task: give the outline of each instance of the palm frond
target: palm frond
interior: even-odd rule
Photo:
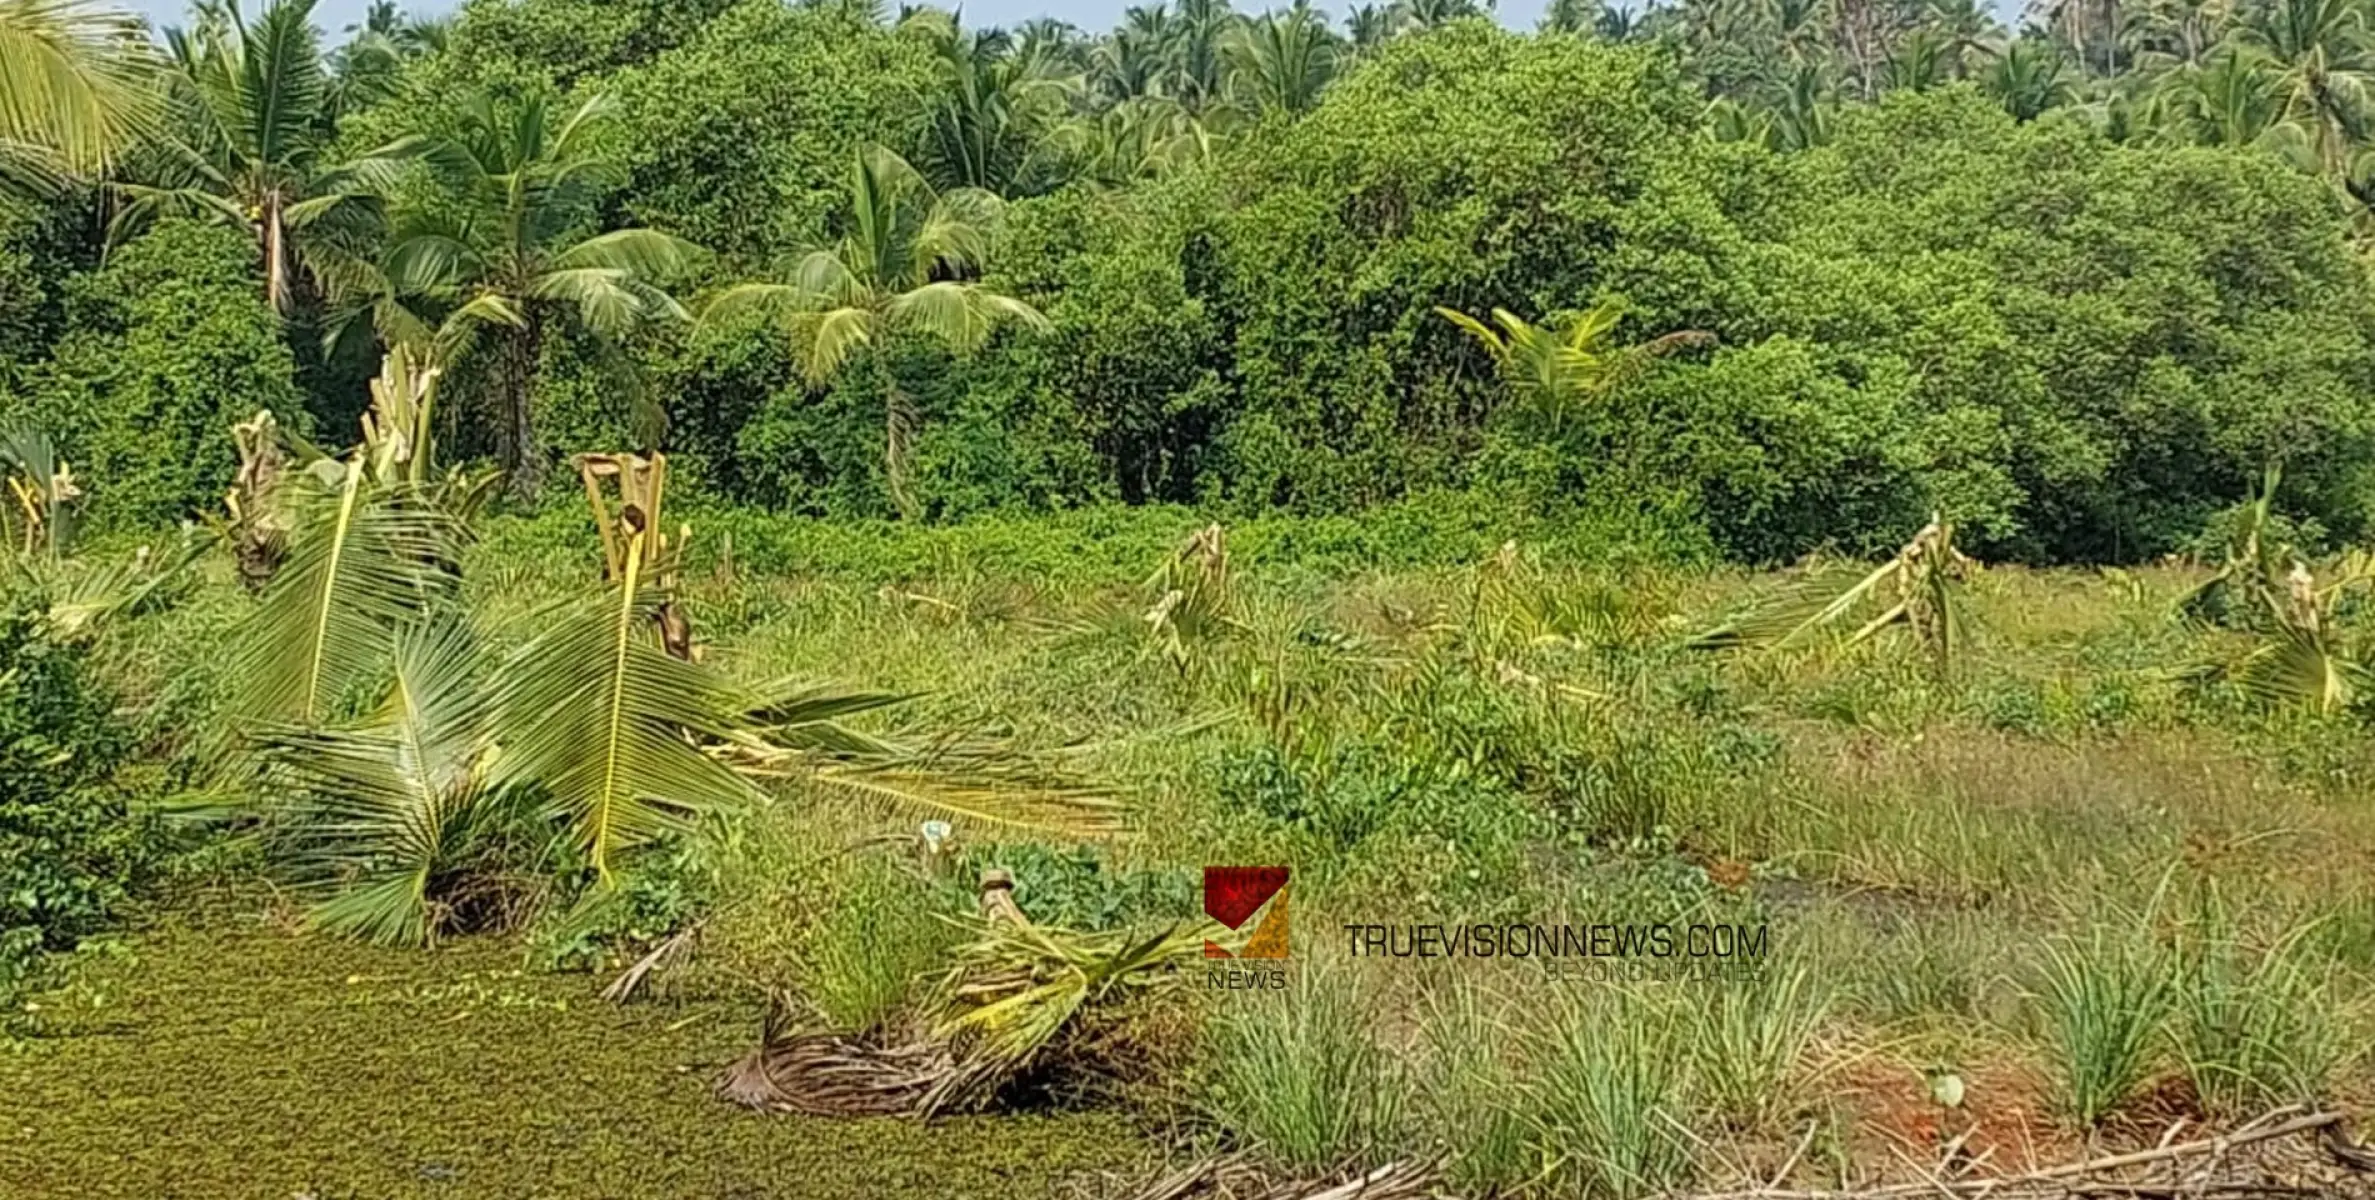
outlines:
[[[322,459],[287,491],[290,530],[286,555],[234,655],[244,717],[313,726],[327,720],[350,687],[385,667],[395,633],[434,609],[453,591],[454,579],[444,564],[453,562],[460,531],[434,509],[413,502],[409,491],[371,483],[361,463]]]
[[[685,824],[694,814],[758,799],[756,788],[700,746],[700,739],[727,740],[741,731],[758,698],[698,664],[666,655],[654,634],[654,615],[667,598],[646,587],[640,540],[633,538],[622,578],[601,603],[574,603],[544,615],[545,630],[510,659],[501,672],[496,718],[502,781],[542,787],[555,810],[571,822],[574,840],[604,880],[611,878],[621,853]]]
[[[30,150],[33,163],[51,162],[68,174],[97,174],[110,168],[134,142],[157,127],[163,115],[161,91],[154,86],[158,60],[136,16],[90,0],[0,0],[0,143]]]
[[[893,298],[888,313],[899,325],[938,339],[962,356],[981,347],[1000,325],[1013,321],[1040,330],[1048,327],[1048,320],[1028,304],[974,284],[954,281],[931,282]]]
[[[598,268],[625,272],[650,281],[672,280],[689,272],[700,258],[701,249],[689,241],[649,229],[633,228],[612,231],[586,239],[557,253],[552,260],[556,269]]]
[[[306,798],[301,859],[328,894],[311,910],[312,923],[330,931],[384,943],[423,944],[438,932],[431,891],[439,873],[451,866],[470,808],[484,802],[488,693],[477,680],[478,650],[465,622],[447,616],[409,627],[394,639],[389,693],[380,708],[352,728],[278,730],[263,739],[272,777]]]
[[[1149,934],[1120,931],[1083,932],[1061,928],[991,920],[982,923],[980,937],[960,948],[945,986],[947,1014],[930,1033],[954,1050],[950,1069],[925,1097],[920,1107],[926,1114],[989,1100],[1000,1085],[1028,1068],[1084,1010],[1178,979],[1177,970],[1201,958],[1207,934],[1218,930],[1217,923],[1205,922],[1203,927],[1171,927]]]

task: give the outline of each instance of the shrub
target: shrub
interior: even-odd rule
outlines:
[[[46,602],[18,593],[0,611],[0,997],[25,981],[41,952],[69,949],[105,926],[137,882],[157,861],[159,838],[151,820],[136,814],[116,775],[135,747],[134,731],[117,714],[113,695],[93,678],[84,648],[50,639],[42,625]]]

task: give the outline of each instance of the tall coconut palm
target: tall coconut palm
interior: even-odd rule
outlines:
[[[2184,144],[2235,145],[2289,143],[2298,141],[2296,128],[2285,124],[2285,97],[2279,71],[2261,55],[2246,47],[2227,45],[2199,64],[2168,71],[2148,95],[2163,136]]]
[[[1226,46],[1232,31],[1242,20],[1226,0],[1179,0],[1165,40],[1171,61],[1174,94],[1193,110],[1200,111],[1221,100],[1227,72]]]
[[[155,84],[157,60],[137,16],[87,0],[0,0],[0,162],[12,178],[31,180],[54,174],[96,175],[112,167],[131,144],[154,131],[161,108]]]
[[[531,394],[545,338],[564,321],[606,342],[651,322],[684,319],[684,309],[662,288],[689,269],[699,250],[683,240],[644,227],[590,233],[593,202],[617,177],[616,167],[593,149],[593,131],[609,109],[604,97],[589,98],[556,122],[546,99],[537,95],[507,108],[483,93],[465,103],[459,136],[430,143],[421,151],[444,195],[428,210],[400,224],[381,262],[355,280],[349,293],[359,315],[368,314],[385,340],[425,347],[441,366],[484,353],[496,425],[495,445],[515,495],[533,495],[541,481],[545,458],[533,426]]]
[[[1211,122],[1193,115],[1171,98],[1159,96],[1133,96],[1067,122],[1055,135],[1067,158],[1067,170],[1074,177],[1114,187],[1146,176],[1155,176],[1208,160],[1220,137]]]
[[[965,31],[950,14],[928,9],[909,19],[930,38],[940,82],[918,163],[939,187],[977,187],[1007,197],[1034,191],[1049,183],[1054,161],[1049,135],[1064,113],[1068,91],[1060,66],[1035,54],[1022,53],[1002,31]]]
[[[1226,44],[1233,86],[1241,103],[1249,109],[1300,114],[1311,109],[1336,72],[1340,47],[1324,16],[1312,8],[1307,0],[1298,0],[1293,7],[1268,13],[1233,29]]]
[[[908,484],[908,452],[916,415],[883,356],[888,341],[905,334],[937,340],[953,353],[970,354],[1006,323],[1044,328],[1046,319],[1025,303],[976,281],[1000,204],[996,196],[973,188],[936,192],[913,166],[888,149],[870,146],[855,155],[846,225],[837,245],[810,250],[792,265],[787,281],[742,283],[719,292],[704,310],[704,321],[755,308],[780,317],[809,382],[822,386],[854,363],[863,363],[884,389],[886,487],[903,516],[918,509]]]
[[[2246,12],[2240,30],[2241,40],[2265,53],[2279,71],[2287,119],[2303,129],[2318,163],[2330,173],[2341,174],[2366,131],[2371,87],[2375,89],[2375,43],[2362,8],[2351,0],[2275,0]]]
[[[1980,76],[1981,88],[1993,96],[2018,120],[2032,120],[2047,110],[2073,101],[2077,91],[2067,75],[2066,63],[2058,46],[2038,38],[2025,38],[2010,44]]]
[[[1086,86],[1092,96],[1108,103],[1164,94],[1167,63],[1162,30],[1145,30],[1127,22],[1098,41],[1087,53]],[[1146,10],[1132,9],[1135,14]]]
[[[123,185],[128,202],[118,213],[113,232],[117,235],[159,213],[186,213],[247,229],[260,247],[265,298],[276,311],[288,316],[318,277],[343,270],[368,247],[379,227],[380,197],[412,143],[394,143],[342,164],[327,160],[336,134],[329,82],[311,18],[315,0],[275,0],[250,24],[233,4],[203,8],[196,30],[168,30],[168,42],[179,69],[177,135],[162,138],[163,164],[155,181]]]
[[[1594,32],[1606,5],[1598,0],[1553,0],[1545,9],[1539,24],[1540,29],[1545,32],[1578,34]]]
[[[1493,7],[1492,2],[1480,3],[1476,0],[1395,0],[1394,9],[1398,15],[1398,25],[1402,30],[1421,31],[1433,29],[1457,20],[1486,15]]]
[[[341,116],[391,99],[397,94],[403,72],[410,64],[443,47],[447,28],[445,21],[403,17],[393,0],[373,0],[361,24],[348,27],[349,41],[327,57],[331,110]]]

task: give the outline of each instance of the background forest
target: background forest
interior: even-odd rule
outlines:
[[[2060,5],[2009,33],[1974,4],[1727,0],[1624,12],[1561,2],[1537,35],[1503,31],[1461,2],[1241,14],[1213,2],[1132,9],[1117,29],[966,30],[944,13],[833,4],[475,0],[446,22],[407,22],[388,6],[324,47],[299,1],[248,13],[202,4],[149,64],[140,38],[80,5],[18,1],[3,16],[106,85],[70,92],[91,111],[16,112],[0,270],[0,417],[37,421],[105,489],[93,517],[118,527],[180,520],[220,496],[235,462],[222,430],[265,406],[292,429],[348,430],[382,344],[431,348],[448,367],[446,449],[501,460],[522,500],[565,451],[662,447],[707,497],[792,513],[930,518],[1123,502],[1340,514],[1443,488],[1498,513],[1616,516],[1686,549],[1770,561],[1822,546],[1880,548],[1942,508],[1994,557],[2130,561],[2172,550],[2280,459],[2290,504],[2339,535],[2365,527],[2375,443],[2375,301],[2358,250],[2375,40],[2364,6],[2338,0]],[[1436,310],[1511,312],[1553,330],[1605,300],[1622,305],[1616,343],[1707,333],[1586,412],[1507,403],[1490,355]],[[75,121],[91,145],[43,142],[31,120]]]

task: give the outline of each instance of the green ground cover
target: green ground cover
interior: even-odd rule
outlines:
[[[1050,1195],[1067,1179],[1113,1169],[1145,1152],[1127,1122],[1108,1112],[962,1118],[931,1125],[890,1118],[840,1122],[761,1117],[716,1102],[707,1088],[716,1067],[749,1048],[757,1017],[747,998],[682,988],[663,1001],[622,1008],[600,1003],[586,977],[525,970],[518,947],[480,938],[413,953],[297,935],[252,893],[213,904],[204,919],[168,918],[122,939],[123,953],[80,973],[78,987],[48,997],[51,1035],[0,1055],[0,1193],[19,1198],[612,1196],[819,1197]]]

